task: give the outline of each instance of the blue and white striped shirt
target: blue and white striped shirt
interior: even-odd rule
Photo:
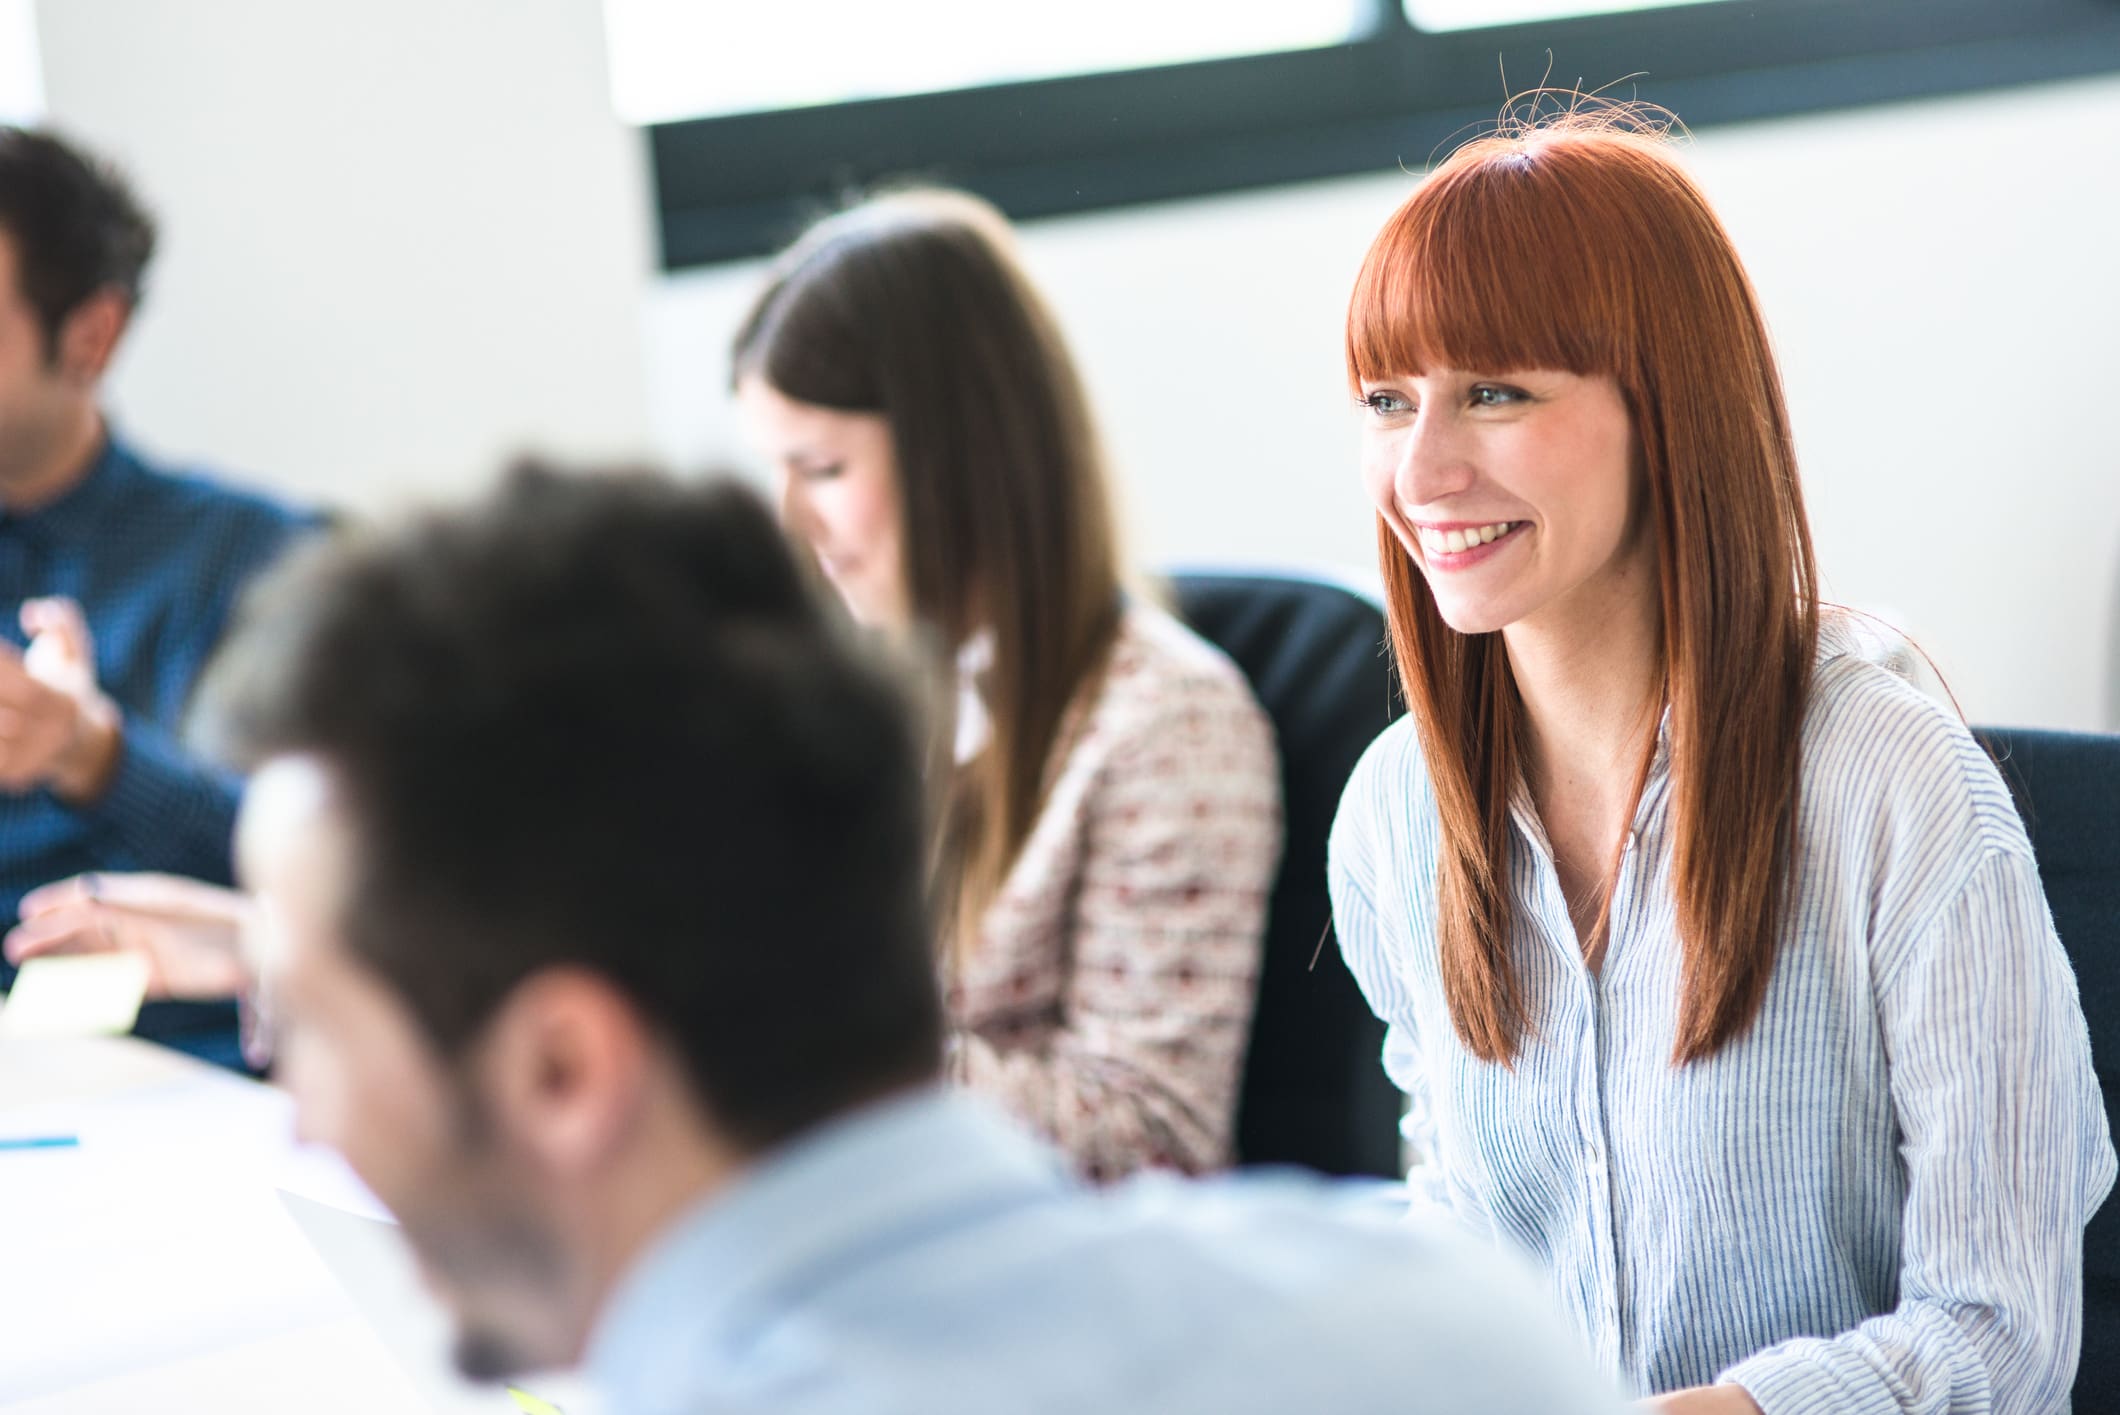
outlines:
[[[1827,628],[1806,722],[1793,905],[1764,1003],[1751,1030],[1703,1063],[1672,1065],[1681,957],[1672,898],[1668,742],[1662,740],[1618,872],[1602,972],[1586,969],[1543,832],[1524,792],[1516,800],[1508,883],[1517,911],[1511,946],[1535,1030],[1512,1067],[1480,1062],[1457,1041],[1440,986],[1435,918],[1439,822],[1411,718],[1386,730],[1354,772],[1332,832],[1331,881],[1337,930],[1349,965],[1389,1028],[1383,1064],[1408,1097],[1413,1199],[1538,1259],[1604,1365],[1643,1392],[1735,1380],[1769,1413],[2064,1410],[2080,1344],[2082,1230],[2113,1182],[2115,1165],[2072,971],[2055,935],[2024,830],[1999,774],[1963,725]]]

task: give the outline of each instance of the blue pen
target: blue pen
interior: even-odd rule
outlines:
[[[56,1136],[0,1137],[0,1151],[66,1148],[79,1146],[78,1136],[68,1135]]]

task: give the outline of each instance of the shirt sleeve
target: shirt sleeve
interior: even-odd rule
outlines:
[[[2113,1183],[2115,1162],[2072,970],[2052,927],[2032,861],[2018,852],[1994,851],[1983,860],[1957,898],[1878,983],[1878,1000],[1907,1177],[1898,1306],[1837,1337],[1790,1340],[1739,1363],[1721,1377],[1744,1387],[1768,1415],[1808,1412],[2040,1412],[2066,1408],[2081,1339],[2083,1229]]]
[[[241,790],[241,777],[188,753],[163,727],[127,711],[117,765],[108,788],[96,802],[80,810],[83,818],[109,845],[101,854],[130,868],[180,874],[222,885],[232,884],[232,837]]]
[[[123,707],[122,741],[112,779],[100,798],[74,810],[93,840],[91,849],[99,869],[164,871],[223,885],[233,883],[232,836],[243,783],[241,776],[186,749],[176,733],[184,710],[235,612],[240,595],[258,572],[323,524],[315,515],[274,506],[254,497],[167,479],[154,484],[164,488],[127,507],[129,535],[167,540],[166,523],[181,514],[186,535],[171,548],[164,577],[154,583],[173,605],[171,636],[156,646],[151,689],[136,688]],[[103,611],[90,612],[93,627]]]
[[[1335,821],[1331,839],[1329,878],[1334,930],[1345,961],[1373,1011],[1387,1026],[1381,1057],[1384,1072],[1407,1100],[1400,1127],[1410,1158],[1408,1185],[1409,1217],[1417,1222],[1444,1219],[1470,1231],[1482,1228],[1456,1211],[1442,1176],[1440,1144],[1412,993],[1393,957],[1393,941],[1386,933],[1374,902],[1377,882],[1372,835],[1376,816],[1365,796],[1374,779],[1373,762],[1365,762],[1350,787]]]
[[[1090,806],[1088,843],[1067,948],[1071,958],[1059,1028],[1034,1048],[1002,1049],[971,1033],[957,1037],[952,1067],[958,1077],[1055,1142],[1090,1176],[1103,1179],[1151,1166],[1200,1171],[1227,1163],[1260,963],[1266,906],[1281,847],[1279,779],[1271,726],[1247,694],[1216,692],[1178,697],[1108,758]]]

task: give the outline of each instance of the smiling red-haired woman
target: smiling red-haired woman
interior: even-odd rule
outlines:
[[[1517,122],[1456,152],[1389,218],[1358,275],[1346,333],[1398,668],[1412,712],[1373,747],[1347,789],[1332,844],[1335,916],[1345,955],[1389,1029],[1385,1066],[1408,1093],[1415,1201],[1534,1254],[1605,1363],[1668,1410],[2052,1410],[2066,1401],[2079,1344],[2081,1229],[2111,1185],[2115,1166],[2072,974],[2052,929],[2025,834],[1998,774],[1961,722],[1855,650],[1859,638],[1821,604],[1787,415],[1763,317],[1730,239],[1661,134],[1627,110],[1576,108],[1560,118]]]

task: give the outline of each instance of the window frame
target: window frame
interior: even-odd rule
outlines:
[[[1329,47],[651,125],[646,129],[662,267],[667,271],[767,254],[848,194],[884,181],[943,182],[985,195],[1018,221],[1427,165],[1460,137],[1495,119],[1507,91],[1582,85],[1670,107],[1690,129],[2120,71],[2120,0],[1734,0],[1440,32],[1414,30],[1396,0],[1377,0],[1368,37]]]

